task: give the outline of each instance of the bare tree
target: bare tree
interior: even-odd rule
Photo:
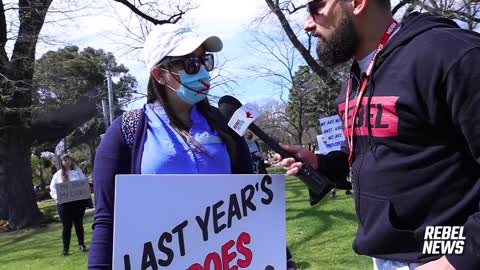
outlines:
[[[0,0],[0,219],[8,219],[10,226],[15,229],[38,224],[41,216],[35,201],[32,184],[32,176],[30,162],[31,146],[34,141],[40,142],[56,140],[63,137],[95,114],[95,104],[87,97],[80,97],[75,104],[70,104],[58,110],[36,114],[32,113],[32,82],[34,70],[36,46],[52,0],[20,0],[16,3],[5,4]]]
[[[134,14],[151,23],[155,25],[169,23],[175,23],[179,21],[191,8],[191,1],[179,3],[168,1],[167,3],[163,2],[153,1],[145,1],[135,0],[131,1],[125,0],[113,0],[126,6]],[[166,18],[160,20],[155,18],[160,18],[159,17]]]
[[[307,41],[302,43],[292,27],[292,23],[287,17],[305,9],[305,5],[295,5],[294,1],[290,0],[265,0],[269,10],[260,19],[261,22],[273,14],[276,18],[290,41],[300,54],[310,68],[330,87],[335,88],[339,88],[339,84],[332,76],[332,72],[324,67],[312,57],[311,52],[312,36],[309,36]],[[408,12],[415,10],[426,11],[438,15],[462,21],[468,24],[468,29],[473,30],[477,27],[480,22],[480,0],[401,0],[392,8],[392,13],[395,14],[403,7],[408,6]]]
[[[285,35],[280,31],[276,31],[275,27],[267,32],[267,31],[260,29],[250,31],[251,40],[248,44],[251,53],[255,55],[258,62],[246,67],[247,72],[248,71],[256,77],[265,79],[275,85],[279,90],[280,99],[286,104],[288,97],[284,92],[287,91],[287,95],[290,88],[292,87],[295,70],[299,63],[298,60],[298,53],[286,39]]]
[[[265,0],[269,8],[269,12],[265,16],[272,14],[276,16],[282,28],[290,41],[300,54],[312,71],[316,73],[330,88],[335,89],[339,89],[341,85],[339,82],[332,77],[332,72],[325,68],[317,61],[313,57],[310,52],[311,46],[311,36],[309,36],[308,45],[307,47],[301,42],[295,32],[292,28],[291,24],[286,15],[289,14],[293,14],[305,8],[305,5],[297,6],[290,0],[283,1],[275,0]]]
[[[291,92],[296,92],[299,86],[295,80],[295,70],[298,65],[296,59],[298,59],[297,52],[286,39],[285,35],[273,28],[268,32],[258,29],[255,31],[251,31],[252,40],[249,44],[250,49],[258,56],[258,60],[261,60],[261,64],[254,64],[246,68],[249,72],[258,78],[263,78],[269,81],[280,89],[280,102],[284,106],[275,106],[275,112],[266,114],[270,121],[273,117],[277,118],[273,122],[261,121],[261,123],[268,124],[263,128],[280,130],[284,133],[290,134],[287,138],[289,142],[293,140],[294,143],[301,144],[303,135],[306,129],[302,120],[304,116],[304,101],[308,99],[309,93],[303,93],[296,101],[298,106],[294,106],[296,115],[300,116],[295,120],[288,115],[288,100]]]
[[[476,0],[443,0],[439,1],[429,0],[402,0],[392,8],[392,14],[396,14],[403,6],[409,6],[409,11],[417,10],[422,12],[425,11],[436,15],[458,20],[467,24],[469,30],[475,30],[480,22],[480,1]]]
[[[125,54],[137,53],[142,49],[146,38],[154,25],[169,23],[177,23],[181,21],[187,13],[199,7],[193,0],[172,0],[159,2],[154,0],[148,1],[141,1],[135,0],[131,1],[125,0],[114,0],[131,10],[127,16],[118,10],[114,10],[114,17],[125,31],[122,33],[118,33],[114,39],[116,43],[122,46]],[[212,74],[212,88],[221,88],[227,93],[232,91],[232,84],[235,84],[235,76],[227,71],[228,59],[220,60],[217,57],[215,69]],[[216,103],[220,97],[213,95],[208,96],[212,103]]]
[[[288,144],[293,144],[295,135],[289,128],[288,118],[286,112],[286,103],[279,100],[273,100],[269,102],[264,104],[257,104],[256,106],[258,110],[262,113],[261,117],[254,122],[266,133],[271,137],[280,142]]]
[[[95,101],[88,97],[81,97],[73,104],[68,104],[54,111],[50,111],[34,113],[32,103],[32,83],[35,64],[35,56],[37,45],[41,37],[40,33],[45,23],[49,22],[58,24],[65,20],[70,20],[75,17],[84,2],[77,0],[64,1],[58,4],[59,9],[52,8],[52,0],[20,0],[6,3],[0,0],[0,219],[8,219],[11,228],[15,229],[38,224],[41,216],[35,201],[32,184],[32,175],[30,163],[31,147],[34,142],[38,144],[46,142],[57,141],[94,116],[96,112]],[[179,21],[188,9],[184,10],[181,6],[170,3],[173,9],[179,11],[168,14],[154,8],[162,6],[156,1],[137,1],[114,0],[130,9],[133,15],[155,24]],[[70,4],[76,8],[64,9]],[[55,16],[47,16],[51,11]]]
[[[129,11],[127,16],[126,14],[120,10],[116,9],[114,5],[111,5],[112,15],[123,29],[124,31],[115,34],[115,42],[123,47],[126,54],[138,51],[138,50],[143,48],[143,43],[151,30],[152,26],[167,23],[177,23],[190,11],[198,7],[191,0],[179,1],[139,1],[135,0],[131,1],[125,0],[113,0],[116,2],[127,8]]]
[[[312,72],[308,66],[300,66],[302,62],[297,51],[287,39],[279,28],[278,32],[275,26],[269,25],[268,32],[255,27],[256,31],[251,31],[252,40],[249,44],[250,49],[261,64],[252,64],[246,69],[254,76],[268,80],[279,89],[280,99],[278,104],[264,106],[260,108],[270,108],[272,112],[266,112],[265,121],[260,121],[260,125],[266,125],[262,128],[275,130],[271,133],[278,138],[280,133],[287,134],[281,138],[287,142],[298,144],[309,143],[315,143],[318,130],[318,118],[335,113],[335,98],[338,92],[327,85],[319,78],[317,74]]]

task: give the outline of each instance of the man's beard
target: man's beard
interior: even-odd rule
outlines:
[[[351,59],[358,47],[359,41],[358,33],[356,31],[354,27],[352,19],[347,15],[343,14],[339,27],[331,35],[328,40],[323,40],[319,37],[316,50],[319,59],[325,66],[330,67],[335,67],[336,65],[344,63]]]

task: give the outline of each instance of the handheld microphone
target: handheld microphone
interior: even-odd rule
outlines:
[[[312,199],[311,204],[315,204],[323,198],[335,185],[325,176],[320,174],[311,167],[308,163],[291,153],[280,147],[280,145],[273,139],[265,133],[257,126],[253,122],[247,127],[274,151],[281,155],[284,158],[290,157],[303,163],[302,166],[297,175],[302,181],[314,194],[311,194]],[[218,102],[219,109],[223,116],[230,120],[237,110],[242,107],[242,103],[232,96],[225,95]]]

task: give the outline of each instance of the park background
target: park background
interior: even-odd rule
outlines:
[[[224,50],[218,53],[211,102],[216,105],[219,97],[226,94],[235,95],[242,103],[253,102],[264,115],[255,123],[281,143],[306,145],[312,152],[317,150],[316,136],[320,133],[319,119],[335,114],[335,98],[347,73],[348,64],[332,69],[325,68],[315,55],[316,40],[301,29],[306,12],[303,0],[252,0],[236,1],[214,0],[92,0],[88,1],[72,0],[0,0],[0,231],[0,269],[85,269],[87,256],[77,252],[66,258],[61,257],[61,228],[53,201],[49,200],[48,185],[53,174],[58,168],[58,154],[68,151],[91,181],[93,163],[100,138],[112,120],[124,111],[141,107],[145,101],[147,73],[143,61],[142,43],[153,25],[169,22],[184,24],[201,33],[218,35],[224,42]],[[357,224],[352,197],[341,193],[334,199],[325,198],[318,206],[309,207],[306,189],[299,180],[289,176],[287,183],[288,244],[301,269],[371,269],[370,258],[355,255],[351,248]],[[392,0],[392,12],[397,20],[414,11],[427,12],[454,19],[463,28],[479,31],[480,3],[472,0]],[[88,213],[85,220],[86,239],[91,240],[92,213]]]

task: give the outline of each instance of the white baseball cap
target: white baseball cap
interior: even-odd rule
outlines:
[[[223,44],[220,38],[216,36],[202,36],[193,32],[190,28],[185,27],[178,24],[168,24],[155,25],[146,39],[144,45],[145,61],[148,69],[151,69],[167,56],[183,56],[189,54],[202,45],[203,45],[206,51],[211,52],[218,52],[222,50]]]

